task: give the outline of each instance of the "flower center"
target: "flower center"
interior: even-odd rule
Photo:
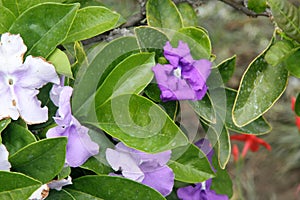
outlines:
[[[206,181],[202,182],[201,183],[201,187],[202,185],[201,190],[206,190]]]
[[[8,80],[8,84],[11,85],[13,85],[14,81],[13,83],[13,79],[9,78]]]
[[[177,77],[177,78],[181,78],[181,67],[176,68],[178,69],[173,70],[173,75]]]

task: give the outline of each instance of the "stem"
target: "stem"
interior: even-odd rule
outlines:
[[[269,12],[257,13],[253,11],[248,9],[248,8],[241,4],[237,3],[232,0],[218,0],[236,9],[237,10],[238,10],[250,17],[254,17],[255,18],[259,16],[269,17],[272,15]]]

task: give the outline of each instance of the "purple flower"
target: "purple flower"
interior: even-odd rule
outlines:
[[[212,181],[212,179],[209,179],[209,180],[199,183],[194,186],[189,186],[177,189],[177,196],[178,196],[180,200],[227,200],[229,199],[227,195],[224,195],[216,194],[215,191],[211,190],[210,189]]]
[[[111,167],[116,171],[121,171],[123,177],[139,182],[155,189],[165,196],[169,195],[171,193],[174,183],[174,174],[171,168],[166,165],[171,156],[171,150],[155,154],[146,153],[130,148],[126,146],[120,142],[115,146],[115,150],[108,148],[106,151],[106,158]]]
[[[7,33],[1,35],[0,50],[0,91],[1,95],[0,102],[0,120],[4,118],[11,118],[16,121],[21,116],[27,124],[35,124],[44,122],[48,120],[48,107],[41,107],[41,103],[37,97],[40,88],[49,82],[55,83],[59,83],[59,80],[53,65],[47,62],[43,58],[37,57],[27,56],[23,64],[23,56],[27,49],[20,35],[14,35]]]
[[[206,81],[211,71],[211,62],[205,59],[195,60],[191,57],[189,46],[185,43],[179,40],[179,44],[177,48],[173,48],[168,41],[164,47],[164,57],[168,60],[170,64],[166,64],[164,65],[158,64],[152,68],[156,78],[159,87],[161,91],[160,97],[162,101],[179,100],[201,100],[207,92],[207,88]]]
[[[193,186],[189,186],[177,189],[177,196],[178,196],[180,200],[227,200],[229,199],[227,195],[224,195],[218,194],[213,190],[210,189],[212,183],[212,179],[209,179],[203,182],[199,183],[198,183]],[[214,167],[212,165],[212,157],[214,153],[214,151],[208,139],[201,139],[194,144],[199,147],[206,155],[210,163],[213,170],[216,171]]]
[[[73,167],[77,167],[81,165],[90,157],[99,153],[99,147],[97,143],[93,142],[88,134],[89,129],[81,125],[77,120],[72,114],[71,111],[70,100],[72,93],[73,89],[68,86],[54,86],[54,91],[56,87],[62,87],[59,94],[58,110],[54,119],[58,126],[55,127],[48,130],[47,135],[46,133],[47,138],[61,137],[64,136],[68,138],[68,141],[66,151],[66,162],[69,166]]]

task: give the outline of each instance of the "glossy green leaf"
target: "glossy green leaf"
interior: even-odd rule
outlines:
[[[206,94],[202,100],[196,101],[189,101],[189,103],[195,112],[204,119],[209,122],[214,123],[215,123],[216,119],[216,115],[215,110],[210,98],[209,94]]]
[[[84,49],[84,47],[81,42],[75,42],[74,45],[74,51],[75,55],[74,56],[76,60],[72,65],[72,70],[74,78],[75,76],[75,81],[80,80],[82,75],[82,73],[80,73],[81,68],[86,68],[88,65],[88,59],[86,53]]]
[[[98,154],[91,157],[80,167],[86,169],[87,169],[92,171],[99,175],[104,174],[109,174],[107,173],[111,172],[111,168],[106,159],[106,149],[109,148],[114,149],[114,145],[115,146],[107,137],[102,131],[95,131],[91,129],[89,131],[90,138],[91,136],[92,141],[96,142],[100,147],[99,152]]]
[[[232,57],[225,60],[218,65],[217,68],[219,71],[224,83],[228,82],[233,75],[235,70],[236,62],[236,57],[235,55],[233,56]]]
[[[20,172],[30,176],[44,183],[46,183],[53,179],[62,169],[64,165],[65,161],[67,138],[63,137],[58,137],[60,138],[46,139],[36,142],[28,145],[10,157],[9,160],[12,166],[12,170]]]
[[[265,11],[267,7],[267,1],[265,0],[248,0],[248,7],[251,11],[252,10],[257,13],[261,13]]]
[[[9,29],[12,24],[15,20],[16,18],[14,14],[7,8],[3,6],[0,6],[0,34],[7,32],[8,32]]]
[[[85,197],[86,194],[89,197],[94,199],[117,200],[164,200],[165,198],[158,192],[151,188],[137,182],[127,179],[119,177],[111,176],[84,176],[73,181],[73,184],[64,189],[71,194],[76,194],[76,199],[81,200],[90,199]],[[80,196],[77,195],[80,194]]]
[[[65,39],[68,33],[76,14],[79,4],[67,4],[46,3],[40,4],[29,9],[25,12],[20,15],[12,25],[9,31],[10,32],[15,34],[20,33],[28,49],[27,54],[28,55],[47,57],[53,52],[57,45],[58,45]]]
[[[1,120],[0,121],[0,136],[2,132],[11,122],[11,119],[3,119]]]
[[[23,174],[14,172],[0,171],[0,199],[3,200],[25,199],[28,199],[34,191],[38,189],[42,184],[38,181],[34,179]]]
[[[295,112],[299,117],[300,115],[300,94],[299,92],[296,98],[295,106],[294,107]]]
[[[12,14],[13,12],[15,16],[18,16],[26,10],[38,4],[46,2],[55,2],[60,3],[66,1],[64,0],[12,0],[2,0],[2,2],[3,6],[4,6],[11,10]]]
[[[299,43],[300,39],[300,25],[299,27],[300,21],[300,13],[299,11],[293,4],[286,0],[268,0],[268,3],[270,7],[275,21],[280,28],[290,37],[298,41]]]
[[[140,26],[141,27],[136,27],[134,30],[137,37],[137,39],[139,46],[142,51],[154,51],[161,56],[163,55],[163,48],[168,40],[169,40],[167,36],[161,31],[154,27]]]
[[[271,131],[272,129],[270,125],[264,118],[265,117],[260,117],[243,127],[238,127],[233,123],[232,118],[232,112],[231,112],[233,107],[234,101],[236,97],[237,92],[234,90],[230,89],[226,89],[227,105],[226,119],[225,123],[227,128],[235,132],[252,134],[256,134],[258,135],[267,133]]]
[[[50,190],[50,192],[47,198],[45,199],[50,200],[76,200],[79,198],[75,198],[77,197],[71,195],[70,193],[63,189],[59,191],[58,191],[54,189]]]
[[[33,134],[27,129],[20,125],[16,123],[10,123],[6,129],[2,132],[2,136],[3,142],[10,154],[10,156],[11,156],[22,148],[34,142],[36,142],[36,140]]]
[[[275,66],[277,65],[286,59],[294,50],[294,46],[292,42],[287,40],[277,41],[274,45],[273,44],[270,48],[266,53],[265,58],[266,61],[273,66]]]
[[[181,28],[183,25],[182,18],[175,4],[170,0],[148,0],[146,6],[146,10],[147,22],[149,26],[157,27],[161,28],[177,30]]]
[[[86,110],[90,105],[90,101],[94,99],[94,97],[90,98],[96,93],[98,87],[97,85],[102,83],[104,79],[102,81],[101,77],[105,77],[105,79],[115,65],[120,62],[130,54],[134,51],[139,49],[136,39],[133,37],[123,37],[118,39],[114,40],[103,47],[97,52],[92,52],[94,59],[88,60],[89,64],[87,68],[81,68],[78,73],[81,73],[81,79],[77,80],[78,81],[74,86],[73,96],[72,101],[72,110],[74,114],[78,119],[86,114]]]
[[[177,5],[178,9],[181,14],[184,26],[198,26],[198,18],[196,13],[194,9],[190,4],[186,2],[182,2]]]
[[[138,94],[146,87],[153,78],[153,73],[151,69],[155,64],[154,55],[153,53],[137,53],[139,54],[134,54],[128,57],[116,66],[107,77],[103,83],[97,91],[95,98],[96,99],[95,106],[99,106],[111,98],[118,95],[134,93]]]
[[[192,57],[197,60],[200,59],[209,59],[211,54],[211,45],[210,40],[206,32],[203,30],[199,28],[193,27],[186,27],[180,29],[176,32],[175,33],[172,38],[171,43],[173,47],[177,47],[180,40],[187,43],[190,49]]]
[[[211,168],[210,164],[206,157],[206,156],[199,148],[192,144],[189,145],[185,147],[180,147],[176,149],[172,150],[172,157],[168,163],[168,165],[173,171],[175,175],[175,179],[183,182],[190,183],[197,183],[202,182],[210,178],[214,177],[214,173]]]
[[[263,115],[273,104],[277,101],[284,91],[286,87],[288,79],[288,72],[285,67],[281,64],[274,67],[267,63],[264,59],[267,49],[255,59],[248,67],[242,78],[236,99],[234,103],[233,110],[233,121],[237,127],[241,127],[246,125]]]
[[[284,60],[284,66],[286,66],[286,68],[291,74],[292,75],[298,78],[300,78],[300,68],[298,63],[300,58],[300,49],[298,48],[297,50],[293,51],[290,55],[290,56],[286,57],[288,58]]]
[[[117,96],[96,109],[96,113],[98,118],[98,122],[84,122],[89,123],[102,129],[113,137],[118,139],[127,145],[145,152],[154,153],[165,151],[169,149],[173,149],[177,147],[187,145],[188,141],[185,135],[180,129],[159,106],[144,97],[133,94],[129,94],[127,95]]]
[[[90,7],[86,7],[79,10],[78,11],[69,32],[67,37],[64,43],[72,42],[87,39],[102,33],[111,29],[114,28],[119,19],[120,15],[104,7],[96,6],[92,6]]]
[[[71,69],[71,66],[69,60],[67,56],[64,52],[59,49],[57,49],[49,56],[48,61],[50,62],[55,66],[56,72],[67,77],[73,78],[71,77],[73,77]]]

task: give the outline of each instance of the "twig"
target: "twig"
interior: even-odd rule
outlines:
[[[242,12],[248,16],[253,17],[255,18],[259,16],[269,17],[272,15],[269,12],[257,13],[253,11],[248,9],[248,8],[241,4],[235,2],[231,0],[218,0],[223,2],[228,5],[229,5],[237,10],[241,11]]]

